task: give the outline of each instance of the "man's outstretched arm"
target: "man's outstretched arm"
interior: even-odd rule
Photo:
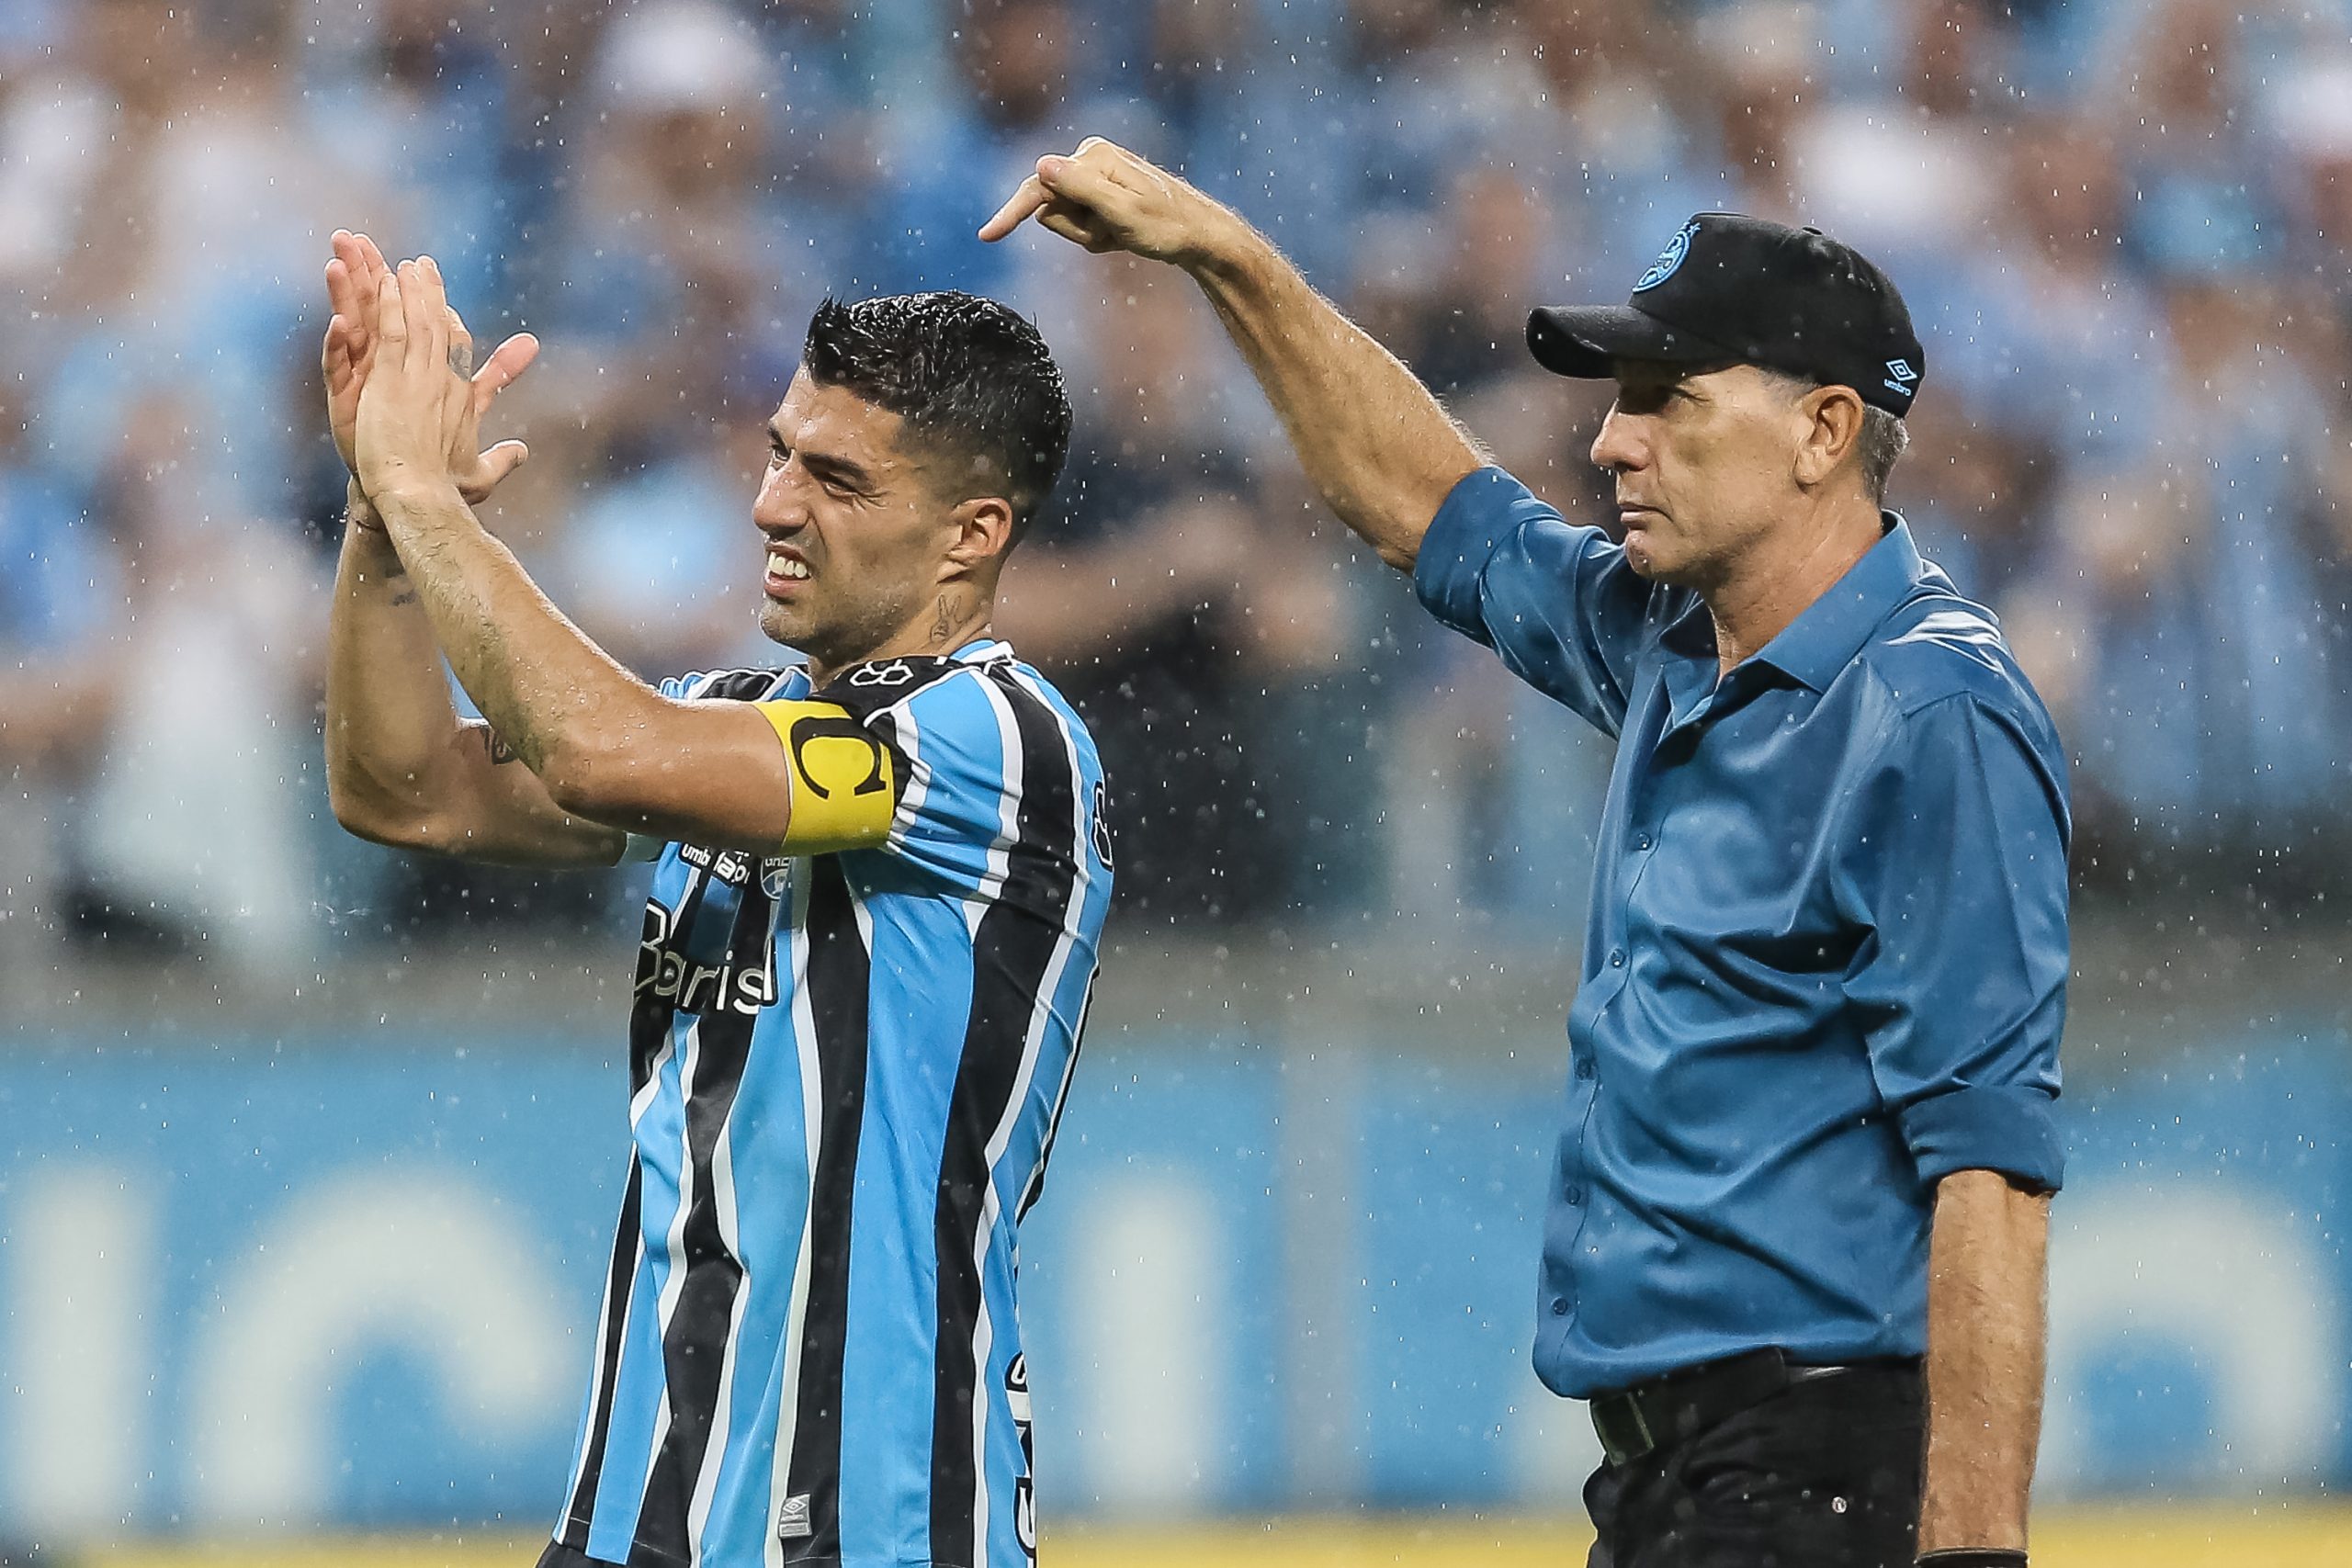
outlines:
[[[1044,227],[1094,252],[1125,251],[1180,266],[1197,281],[1273,406],[1307,474],[1334,513],[1393,566],[1411,570],[1427,526],[1453,486],[1487,462],[1478,446],[1405,366],[1317,293],[1278,250],[1238,215],[1175,176],[1107,141],[1089,139],[1074,155],[1042,158],[1034,175],[979,232],[983,239],[1001,240],[1034,214]]]

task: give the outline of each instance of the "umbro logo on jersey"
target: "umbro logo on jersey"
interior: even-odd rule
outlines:
[[[779,1540],[806,1540],[814,1534],[812,1516],[812,1495],[804,1494],[787,1497],[779,1511],[776,1530]]]
[[[718,880],[729,886],[741,887],[751,879],[751,860],[739,852],[731,851],[716,852],[707,847],[691,844],[681,844],[679,854],[684,863],[707,870]]]

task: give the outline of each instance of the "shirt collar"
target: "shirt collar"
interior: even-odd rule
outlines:
[[[1876,627],[1910,594],[1923,576],[1923,562],[1905,521],[1896,512],[1882,511],[1883,536],[1849,570],[1754,656],[1817,692],[1824,691],[1866,643]]]

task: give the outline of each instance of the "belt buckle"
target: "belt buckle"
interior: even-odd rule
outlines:
[[[1655,1451],[1658,1445],[1638,1400],[1628,1393],[1593,1403],[1591,1408],[1596,1433],[1600,1441],[1605,1460],[1612,1466],[1626,1464]],[[1630,1426],[1630,1431],[1621,1428],[1619,1419],[1621,1413]]]

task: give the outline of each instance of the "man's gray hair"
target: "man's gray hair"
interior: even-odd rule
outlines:
[[[1867,493],[1874,503],[1883,504],[1892,468],[1909,446],[1909,433],[1901,417],[1883,408],[1866,403],[1858,445],[1858,456]]]
[[[1857,456],[1867,494],[1874,503],[1883,503],[1892,469],[1909,445],[1909,434],[1901,417],[1866,401],[1857,446]],[[1813,378],[1767,369],[1763,373],[1792,398],[1801,396],[1826,383]]]

